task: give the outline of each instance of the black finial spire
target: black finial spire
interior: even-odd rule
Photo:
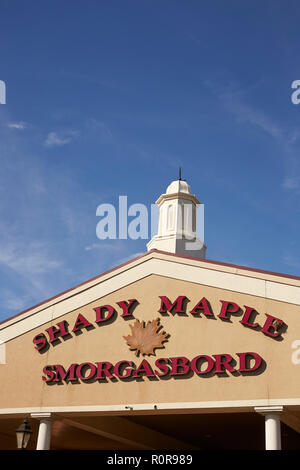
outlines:
[[[181,167],[179,167],[179,180],[180,182],[182,178],[181,177]]]

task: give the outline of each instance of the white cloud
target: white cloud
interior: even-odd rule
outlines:
[[[11,129],[24,130],[27,126],[27,124],[26,123],[21,121],[22,122],[11,122],[7,123],[7,127]]]
[[[296,177],[286,177],[282,185],[283,187],[284,188],[290,190],[295,190],[299,188],[300,186],[300,179]]]
[[[28,303],[29,300],[30,302],[30,296],[26,295],[20,296],[19,292],[17,293],[14,291],[4,288],[6,289],[1,289],[0,293],[1,299],[1,306],[7,310],[10,311],[15,311],[19,312],[23,310],[27,307]]]
[[[103,247],[100,244],[94,243],[90,245],[89,245],[84,248],[86,252],[87,251],[90,251],[95,249],[99,249]]]
[[[131,254],[118,260],[117,261],[117,265],[120,265],[125,263],[144,254],[144,252],[137,252],[132,254]]]
[[[114,240],[116,241],[111,243],[104,242],[96,243],[92,243],[92,244],[85,247],[85,251],[89,251],[97,249],[101,249],[107,251],[116,252],[125,250],[124,249],[124,244],[118,240]]]
[[[240,88],[240,84],[232,83],[225,87],[225,86],[211,82],[205,81],[205,85],[208,86],[213,93],[222,103],[225,109],[235,116],[238,123],[248,123],[257,127],[279,142],[283,137],[283,132],[280,126],[269,116],[262,110],[254,107],[246,102],[245,97],[246,91]]]
[[[113,135],[112,132],[108,126],[102,121],[92,118],[86,119],[85,126],[86,130],[95,132],[102,138],[110,139]]]
[[[47,136],[46,140],[45,140],[44,144],[48,147],[58,146],[65,145],[71,142],[71,138],[69,137],[59,137],[57,133],[55,132],[50,132]]]
[[[44,145],[48,147],[60,146],[65,145],[71,143],[76,136],[78,136],[79,132],[77,131],[67,131],[63,132],[59,132],[61,133],[54,132],[50,132],[47,136],[44,142]]]
[[[220,93],[219,97],[225,106],[229,111],[235,115],[238,122],[247,122],[259,128],[266,133],[272,137],[277,140],[281,139],[282,135],[282,131],[278,125],[269,117],[262,111],[254,108],[243,102],[239,92],[225,91],[227,92]]]
[[[289,136],[287,140],[287,145],[291,145],[296,144],[300,137],[300,133],[299,129],[292,129]]]
[[[41,243],[38,242],[32,243],[26,248],[20,244],[11,242],[11,243],[1,244],[0,255],[0,263],[3,264],[21,274],[35,275],[44,273],[50,270],[58,268],[61,264],[60,262],[52,260],[45,254],[45,246]]]
[[[286,253],[283,258],[284,263],[288,266],[290,267],[299,269],[300,267],[300,261],[297,257],[290,253]]]
[[[56,270],[62,267],[62,262],[50,256],[49,257],[47,246],[43,243],[37,241],[26,244],[18,240],[9,241],[7,240],[1,240],[0,257],[0,265],[10,269],[20,276],[43,295],[46,295],[48,291],[47,283],[44,284],[44,278],[48,273]]]
[[[230,112],[235,118],[238,123],[246,123],[255,126],[268,135],[274,140],[282,154],[286,174],[281,185],[283,189],[293,192],[298,195],[300,194],[300,180],[298,151],[300,136],[300,130],[296,127],[287,127],[284,123],[274,119],[263,110],[253,106],[250,101],[245,99],[247,90],[243,90],[238,84],[231,84],[226,87],[217,84],[205,83],[218,98],[226,110]]]
[[[123,241],[119,240],[115,240],[115,242],[109,243],[93,243],[83,248],[87,251],[97,250],[99,249],[103,250],[103,253],[108,253],[113,254],[119,256],[119,253],[123,253],[127,251],[126,245]],[[122,264],[145,253],[143,252],[136,252],[126,255],[128,256],[123,256],[116,258],[114,262],[114,267]]]

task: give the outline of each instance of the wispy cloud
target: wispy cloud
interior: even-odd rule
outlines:
[[[120,240],[115,240],[110,243],[104,241],[96,243],[93,243],[85,247],[85,251],[102,250],[103,253],[112,255],[116,255],[113,265],[116,266],[120,265],[134,258],[143,254],[143,252],[132,252],[127,244]],[[127,252],[128,253],[125,257],[123,254]]]
[[[288,190],[296,190],[300,188],[300,178],[298,177],[285,177],[285,178],[283,182],[282,187]]]
[[[114,252],[123,251],[124,249],[124,245],[121,241],[116,239],[114,242],[108,243],[104,241],[101,241],[97,243],[93,243],[89,245],[85,246],[84,250],[87,251],[97,250],[99,249],[107,251]]]
[[[15,312],[20,311],[45,298],[48,298],[53,292],[54,279],[61,275],[61,273],[66,271],[64,264],[52,251],[48,243],[44,243],[37,240],[28,243],[17,237],[13,238],[6,235],[6,237],[1,237],[0,244],[0,273],[2,278],[14,280],[9,288],[10,282],[5,283],[0,288],[0,296],[1,317],[7,316],[6,312]]]
[[[52,132],[50,133],[49,133],[44,143],[45,143],[45,146],[49,147],[65,145],[71,142],[71,138],[61,137],[59,137],[57,133],[53,132]]]
[[[292,268],[300,269],[300,259],[290,253],[286,253],[283,258],[284,263],[288,266]]]
[[[125,257],[121,258],[117,260],[117,265],[120,265],[129,261],[132,259],[133,259],[145,253],[143,252],[135,252],[137,253],[132,253],[129,255]]]
[[[95,243],[90,244],[92,245],[85,246],[84,250],[87,251],[91,251],[97,249],[101,249],[103,248],[102,245]]]
[[[61,133],[54,132],[50,132],[47,136],[44,142],[45,147],[49,147],[62,146],[71,143],[74,138],[78,135],[78,131],[69,131]]]
[[[19,312],[23,310],[28,306],[28,302],[30,302],[30,296],[26,295],[21,295],[21,297],[19,291],[17,296],[16,297],[16,292],[6,288],[0,290],[1,302],[1,306],[8,311],[10,311]]]
[[[111,129],[102,121],[97,119],[91,118],[89,118],[85,120],[85,125],[84,123],[85,130],[95,132],[102,138],[107,139],[111,139],[113,135]]]
[[[299,129],[292,129],[289,135],[287,140],[287,144],[288,146],[292,146],[292,145],[296,144],[300,137],[300,133]]]
[[[235,117],[237,123],[242,124],[250,124],[261,130],[275,142],[282,155],[282,163],[284,170],[283,180],[281,186],[285,190],[292,192],[296,195],[300,194],[300,167],[298,153],[298,147],[300,136],[300,132],[298,128],[289,126],[283,119],[279,120],[268,114],[263,110],[252,104],[246,90],[239,86],[239,84],[230,84],[226,87],[218,84],[214,84],[206,82],[206,84],[222,104],[225,109]]]
[[[269,116],[263,111],[252,106],[247,103],[242,90],[237,85],[231,85],[226,88],[206,83],[209,87],[222,103],[224,107],[236,117],[237,122],[242,123],[248,123],[254,125],[273,138],[279,141],[283,136],[283,132],[280,126]]]
[[[62,265],[61,261],[52,258],[47,252],[47,247],[44,243],[35,241],[25,245],[24,243],[16,241],[2,241],[0,247],[0,264],[11,269],[18,274],[25,276],[34,281],[35,278],[52,270],[58,269]]]
[[[19,122],[9,122],[7,123],[7,127],[11,129],[22,130],[23,130],[28,127],[27,123],[21,121]]]

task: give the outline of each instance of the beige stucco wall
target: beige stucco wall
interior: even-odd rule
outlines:
[[[151,275],[112,293],[8,341],[6,345],[6,364],[0,365],[0,409],[46,407],[130,405],[135,403],[216,402],[250,400],[299,399],[299,377],[300,365],[292,364],[292,343],[300,337],[300,306],[255,296],[156,275]],[[266,369],[259,375],[234,375],[205,377],[194,374],[190,377],[150,380],[146,377],[139,381],[115,381],[84,383],[65,383],[49,385],[42,381],[43,367],[50,364],[60,364],[67,368],[73,363],[109,361],[114,364],[121,360],[133,361],[138,365],[143,359],[130,350],[122,336],[130,334],[129,324],[133,324],[134,320],[125,321],[119,314],[115,321],[109,324],[96,325],[94,308],[106,304],[113,305],[118,312],[122,313],[116,302],[136,298],[139,304],[134,311],[134,318],[146,321],[160,317],[163,328],[170,336],[163,349],[157,349],[155,356],[144,356],[152,366],[158,357],[186,356],[189,360],[202,353],[207,355],[228,353],[234,356],[238,352],[257,352],[266,362]],[[241,306],[247,305],[253,307],[260,313],[255,320],[263,326],[266,313],[282,319],[288,326],[282,341],[277,341],[259,332],[243,326],[239,321],[241,317],[233,316],[231,322],[224,322],[216,317],[220,313],[221,299],[235,302]],[[32,341],[34,336],[62,320],[67,320],[71,330],[79,312],[81,313],[96,327],[89,331],[83,329],[80,334],[49,348],[44,354],[38,353]],[[210,301],[216,319],[209,319],[202,315],[195,317],[188,313],[184,316],[172,315],[164,316],[158,313],[160,305],[159,295],[166,295],[173,302],[180,294],[189,297],[187,312],[204,296]]]

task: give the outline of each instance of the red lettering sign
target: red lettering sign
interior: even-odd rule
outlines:
[[[185,310],[183,304],[184,301],[188,300],[186,296],[179,296],[172,304],[170,301],[167,296],[159,296],[161,300],[161,306],[158,312],[163,314],[168,312],[168,311],[172,313],[184,314]]]
[[[236,358],[227,353],[217,354],[211,356],[203,354],[195,356],[191,361],[186,357],[182,356],[169,358],[158,358],[155,362],[154,367],[144,358],[138,366],[134,362],[125,360],[119,361],[114,365],[109,362],[86,362],[79,364],[71,364],[67,370],[61,365],[48,365],[43,368],[43,374],[42,378],[47,384],[78,381],[87,382],[93,380],[102,380],[107,377],[121,380],[132,379],[138,379],[145,376],[150,379],[154,377],[170,377],[185,376],[190,373],[194,373],[200,377],[210,374],[212,375],[217,374],[227,375],[228,372],[235,376],[247,373],[259,372],[260,367],[264,364],[263,358],[258,354],[254,352],[244,352],[242,353],[236,353]]]
[[[48,328],[43,332],[38,333],[33,339],[34,346],[36,350],[42,353],[50,345],[54,346],[60,343],[60,338],[65,339],[68,337],[72,337],[72,333],[77,333],[83,329],[88,330],[94,328],[93,322],[99,325],[108,324],[115,320],[118,314],[117,308],[111,305],[107,304],[92,309],[94,312],[92,320],[79,313],[74,323],[73,328],[69,332],[68,323],[65,319]],[[268,337],[278,339],[282,339],[282,334],[286,326],[283,320],[266,313],[266,317],[262,326],[255,320],[260,314],[252,307],[245,305],[243,310],[237,303],[227,300],[221,300],[221,308],[217,318],[228,322],[232,322],[232,316],[242,316],[240,322],[243,326],[260,331]],[[160,307],[158,312],[165,316],[169,313],[188,316],[187,311],[187,304],[189,300],[185,295],[179,295],[175,301],[171,301],[167,296],[159,296],[160,302]],[[202,297],[189,312],[191,316],[202,318],[215,318],[214,313],[209,301],[206,297]],[[121,309],[120,317],[127,319],[133,316],[133,311],[139,303],[136,299],[129,299],[116,302],[117,306]],[[230,360],[218,359],[218,367],[223,370],[230,370]],[[164,374],[166,370],[166,366],[163,362],[159,364],[160,373]],[[171,366],[176,369],[176,363]],[[105,375],[108,376],[107,368]],[[196,363],[194,365],[197,370]]]
[[[195,306],[190,312],[191,314],[196,315],[199,313],[202,313],[207,316],[212,317],[214,316],[211,310],[209,303],[205,297],[203,297]]]

